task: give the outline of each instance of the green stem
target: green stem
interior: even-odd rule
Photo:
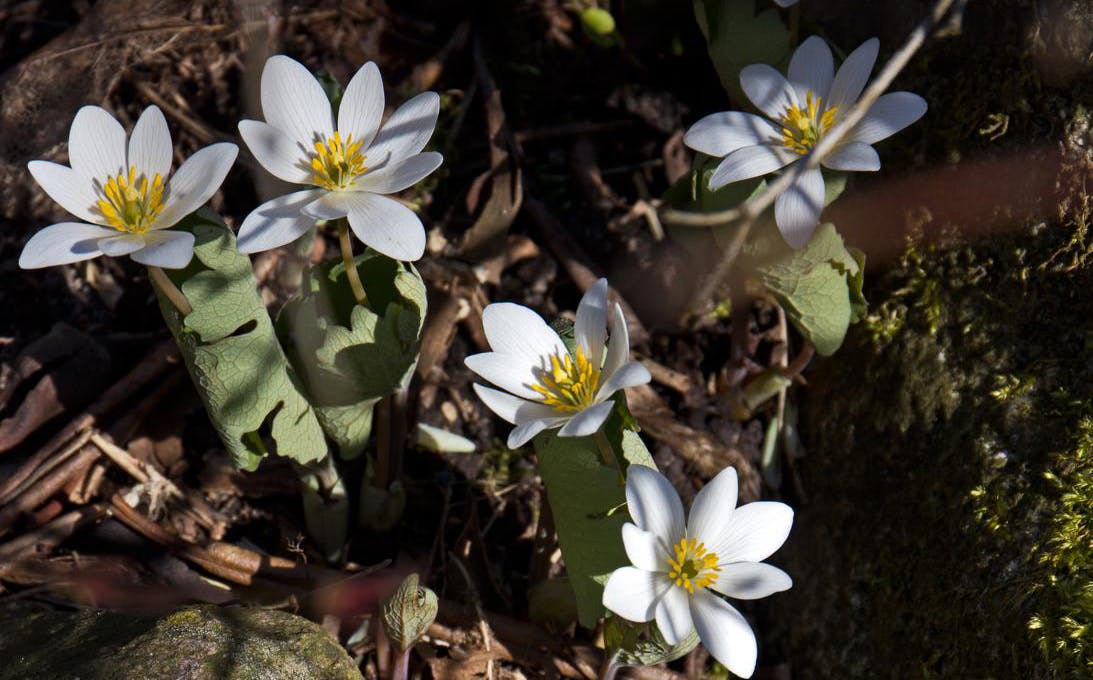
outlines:
[[[613,448],[602,427],[594,435],[601,461],[605,465],[616,469],[620,468]]]
[[[333,460],[333,456],[329,454],[320,461],[295,467],[300,478],[305,521],[309,534],[322,551],[325,559],[332,564],[339,563],[343,559],[348,532],[348,521],[349,503],[344,481]]]
[[[368,305],[367,296],[354,261],[352,245],[350,238],[348,222],[346,218],[337,219],[338,238],[347,278],[357,304],[364,306]]]
[[[185,296],[182,292],[166,274],[160,267],[152,266],[147,266],[150,279],[153,283],[160,291],[172,304],[183,317],[187,316],[192,313],[193,309]]]

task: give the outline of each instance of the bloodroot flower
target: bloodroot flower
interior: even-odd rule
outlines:
[[[434,131],[439,112],[439,96],[432,92],[421,93],[400,106],[380,128],[386,100],[379,68],[371,61],[359,69],[343,92],[336,118],[321,83],[300,63],[281,54],[268,58],[261,77],[261,103],[266,122],[245,120],[238,125],[243,140],[261,165],[281,180],[311,187],[273,199],[256,208],[240,225],[238,243],[241,252],[252,253],[278,247],[297,239],[318,220],[348,219],[349,227],[363,243],[396,260],[413,261],[423,256],[426,239],[424,227],[416,214],[398,201],[384,195],[400,192],[432,173],[443,161],[440,153],[422,151]]]
[[[629,360],[629,336],[622,309],[616,302],[613,306],[608,340],[608,283],[601,278],[584,296],[578,306],[575,325],[575,351],[570,353],[557,333],[537,314],[524,306],[510,303],[497,303],[487,306],[483,313],[484,330],[493,351],[466,357],[467,368],[506,391],[475,384],[474,389],[486,405],[504,420],[517,425],[508,438],[508,447],[516,449],[544,430],[560,427],[559,437],[581,437],[596,434],[613,409],[612,395],[621,389],[646,383],[651,379],[648,370],[639,363]]]
[[[854,50],[835,74],[832,52],[822,39],[812,35],[795,51],[788,69],[788,79],[768,64],[747,65],[740,73],[741,86],[747,96],[766,117],[735,111],[711,114],[696,122],[683,137],[686,145],[702,153],[723,159],[709,179],[709,189],[768,174],[796,163],[809,153],[861,96],[877,58],[879,41],[873,38]],[[820,160],[824,167],[842,171],[877,171],[880,167],[880,157],[871,145],[892,135],[919,119],[928,109],[924,98],[910,92],[894,92],[880,96],[865,115],[836,148]],[[793,248],[805,247],[819,221],[824,202],[825,186],[820,167],[805,172],[775,200],[775,218],[782,235]]]
[[[757,652],[756,639],[745,617],[715,593],[738,599],[757,599],[791,588],[791,578],[777,567],[761,563],[784,543],[792,525],[793,510],[779,502],[756,502],[737,507],[737,475],[733,468],[724,469],[696,495],[689,519],[685,524],[682,502],[669,481],[657,470],[633,464],[627,469],[626,494],[628,509],[634,522],[623,525],[623,542],[632,566],[619,568],[608,578],[603,597],[605,608],[634,623],[654,620],[668,644],[676,644],[694,629],[711,654],[737,676],[750,677],[755,667]]]
[[[30,174],[52,199],[83,222],[63,222],[43,228],[28,241],[21,254],[18,265],[26,270],[87,260],[103,254],[111,256],[129,255],[133,260],[152,267],[184,268],[192,259],[194,239],[191,233],[167,230],[208,201],[219,188],[239,152],[235,144],[219,143],[203,148],[190,157],[168,181],[173,157],[171,136],[162,112],[155,106],[147,107],[138,120],[127,143],[125,130],[115,118],[98,106],[83,106],[77,113],[70,128],[69,145],[70,167],[38,159],[27,164]]]

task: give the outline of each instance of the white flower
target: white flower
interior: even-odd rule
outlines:
[[[484,329],[493,351],[466,357],[467,368],[507,392],[475,384],[474,389],[486,405],[504,420],[517,425],[508,438],[509,448],[518,448],[545,429],[561,427],[559,436],[576,437],[588,436],[597,432],[613,408],[612,395],[619,390],[649,382],[651,374],[640,363],[629,361],[629,335],[621,307],[616,303],[612,308],[611,333],[608,341],[608,283],[602,278],[584,295],[578,306],[574,330],[576,343],[575,356],[569,353],[560,337],[533,310],[513,303],[492,303],[483,312]]]
[[[71,167],[39,160],[28,163],[30,174],[52,199],[84,222],[63,222],[43,228],[26,243],[19,260],[20,267],[30,269],[70,263],[104,255],[114,256],[129,255],[138,263],[165,268],[184,268],[192,259],[194,239],[191,233],[167,230],[204,204],[219,188],[239,152],[235,144],[219,143],[203,148],[186,160],[168,182],[173,156],[171,136],[162,112],[155,106],[148,107],[139,118],[126,145],[126,133],[120,123],[105,110],[96,106],[83,106],[77,113],[71,125],[68,147]]]
[[[623,526],[623,542],[632,566],[619,568],[609,577],[602,600],[606,608],[628,621],[643,622],[654,620],[668,644],[675,644],[695,628],[702,643],[717,660],[737,676],[750,677],[755,667],[757,652],[756,639],[746,619],[713,591],[738,599],[756,599],[789,589],[793,582],[782,570],[761,562],[779,548],[787,538],[793,519],[793,510],[779,502],[753,502],[737,508],[737,477],[734,468],[725,469],[697,493],[686,525],[682,503],[669,481],[655,469],[632,464],[627,470],[626,493],[628,510],[634,521]]]
[[[766,117],[735,111],[711,114],[696,122],[683,137],[686,145],[707,155],[724,158],[709,179],[710,190],[730,183],[761,176],[792,164],[804,157],[860,97],[876,61],[880,41],[873,39],[866,41],[846,58],[836,75],[831,50],[821,38],[813,36],[802,43],[791,58],[787,78],[767,64],[745,66],[740,75],[741,87],[752,102]],[[827,168],[844,171],[877,171],[880,167],[879,156],[871,145],[890,136],[919,119],[928,108],[924,98],[910,92],[893,92],[880,96],[861,121],[821,163]],[[806,172],[777,198],[775,205],[776,223],[787,242],[796,249],[806,246],[823,210],[825,187],[820,168],[815,168]]]
[[[434,171],[442,162],[441,153],[421,151],[432,136],[439,113],[439,96],[431,91],[420,94],[401,105],[380,128],[385,99],[382,80],[377,66],[371,61],[360,68],[344,90],[335,122],[329,100],[318,80],[300,63],[281,54],[268,58],[261,77],[261,103],[266,122],[245,120],[239,123],[240,135],[255,157],[270,173],[285,181],[312,187],[270,200],[251,212],[239,228],[238,246],[243,253],[254,253],[287,244],[305,233],[316,221],[348,217],[349,226],[363,243],[397,260],[414,261],[423,255],[426,238],[424,227],[415,213],[399,202],[383,195],[402,191]]]

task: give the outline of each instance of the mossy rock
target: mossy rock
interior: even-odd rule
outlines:
[[[20,603],[0,606],[0,659],[0,680],[23,680],[27,678],[102,680],[146,680],[150,678],[169,680],[273,680],[305,678],[319,680],[360,680],[361,674],[346,652],[316,624],[286,612],[252,608],[223,608],[204,606],[184,609],[163,617],[138,616],[100,611],[63,612]]]

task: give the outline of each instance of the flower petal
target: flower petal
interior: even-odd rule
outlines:
[[[512,303],[494,303],[486,306],[482,316],[484,331],[492,349],[496,352],[522,358],[530,365],[540,366],[545,359],[551,355],[565,356],[567,352],[564,344],[556,332],[534,311],[524,306]]]
[[[238,153],[238,147],[230,143],[217,143],[201,149],[187,159],[169,181],[163,210],[150,228],[156,230],[172,226],[182,219],[202,206],[216,193],[233,164]]]
[[[381,194],[389,194],[401,191],[417,183],[438,168],[443,161],[443,156],[436,152],[422,152],[383,167],[375,172],[369,172],[359,177],[356,181],[356,189]]]
[[[722,160],[709,179],[709,189],[714,190],[730,183],[758,177],[775,171],[799,159],[800,156],[780,146],[766,145],[755,145],[741,148],[731,153]]]
[[[769,120],[753,114],[737,111],[710,114],[697,121],[684,135],[684,145],[712,157],[722,157],[741,148],[766,143],[780,138],[780,128]]]
[[[539,419],[533,420],[520,424],[512,430],[507,441],[507,446],[511,449],[516,449],[522,446],[544,430],[550,428],[559,426],[567,419],[563,418],[553,418],[551,419]]]
[[[75,262],[90,259],[102,254],[97,242],[104,238],[116,235],[118,231],[95,225],[73,222],[64,222],[45,227],[34,234],[24,247],[19,259],[19,266],[24,269],[34,269]]]
[[[274,55],[268,59],[263,70],[260,86],[262,109],[267,122],[285,133],[295,142],[310,150],[316,140],[333,136],[333,119],[330,103],[321,85],[305,66],[285,55]]]
[[[675,645],[689,633],[693,626],[687,593],[681,587],[669,588],[656,606],[655,615],[657,626],[668,645]]]
[[[424,252],[426,240],[425,229],[419,217],[411,210],[397,201],[380,195],[364,192],[346,192],[349,224],[353,232],[361,241],[375,250],[396,260],[413,261],[420,259]]]
[[[871,38],[858,47],[845,59],[835,76],[825,104],[826,109],[836,108],[843,113],[857,101],[867,83],[876,61],[879,49],[879,39]]]
[[[498,416],[510,423],[521,424],[533,420],[556,418],[558,414],[549,406],[536,402],[527,400],[502,391],[478,384],[474,384],[473,388],[480,399]]]
[[[607,333],[607,309],[608,283],[605,278],[601,278],[584,294],[577,308],[574,329],[575,341],[595,368],[601,368]]]
[[[308,153],[303,150],[297,142],[286,133],[262,121],[244,120],[239,123],[238,128],[242,139],[255,158],[266,170],[279,179],[296,184],[311,184],[312,172],[308,164]]]
[[[892,92],[879,97],[862,120],[849,136],[850,140],[872,144],[884,139],[898,132],[916,121],[924,115],[928,107],[926,101],[919,95],[908,92]]]
[[[668,556],[666,547],[654,534],[642,530],[630,522],[623,525],[622,538],[628,558],[634,566],[646,571],[664,571],[667,565]]]
[[[104,255],[112,257],[118,257],[130,254],[145,247],[145,242],[144,235],[140,234],[132,234],[127,233],[105,238],[99,241],[98,246]]]
[[[82,174],[68,167],[52,162],[36,160],[28,163],[28,169],[35,180],[52,199],[71,214],[89,222],[98,223],[104,220],[103,216],[93,209],[98,199],[92,182]]]
[[[195,239],[194,235],[188,232],[167,230],[160,230],[144,234],[145,247],[132,253],[131,258],[135,261],[146,265],[172,269],[178,269],[186,267],[192,259]]]
[[[68,148],[71,167],[87,179],[102,182],[126,170],[126,136],[125,131],[119,122],[105,110],[97,106],[83,106],[76,112],[70,131]]]
[[[248,215],[238,229],[237,247],[240,252],[247,254],[264,251],[290,243],[298,238],[314,225],[315,220],[301,213],[302,208],[323,194],[321,189],[310,189],[277,197],[260,205]]]
[[[721,566],[717,581],[710,587],[732,598],[745,600],[758,599],[792,588],[792,579],[782,570],[769,564],[758,562],[738,562]]]
[[[825,190],[823,177],[818,167],[803,173],[799,178],[777,197],[775,204],[775,215],[778,228],[789,245],[796,249],[803,248],[809,241],[815,228],[818,224],[823,207]]]
[[[657,470],[640,465],[632,465],[627,468],[626,495],[630,516],[638,527],[653,534],[666,545],[673,545],[683,538],[685,532],[683,507],[678,494],[667,479]]]
[[[814,100],[819,97],[826,101],[834,75],[834,60],[830,49],[825,41],[817,36],[810,36],[795,50],[788,68],[788,80],[795,89],[798,101],[802,105],[806,102],[807,94],[811,92]]]
[[[737,562],[759,562],[767,558],[782,546],[788,536],[793,520],[794,512],[789,506],[779,502],[760,501],[743,505],[735,509],[718,543],[723,548],[717,553],[721,564]]]
[[[351,196],[349,192],[324,192],[314,201],[303,207],[301,213],[316,220],[332,220],[344,217],[348,214],[351,204]]]
[[[753,104],[761,111],[774,121],[779,120],[788,107],[796,103],[796,95],[792,87],[783,75],[769,64],[753,64],[743,68],[740,73],[740,83],[743,90]]]
[[[624,313],[620,304],[615,303],[612,310],[612,319],[607,354],[601,374],[602,379],[608,380],[624,365],[629,361],[630,350],[628,329]]]
[[[606,400],[617,391],[627,388],[645,384],[651,380],[651,376],[647,368],[638,362],[629,362],[618,369],[602,384],[597,394],[597,399]]]
[[[128,147],[128,165],[135,168],[138,176],[143,175],[151,182],[157,173],[165,181],[170,173],[173,156],[173,147],[170,133],[164,115],[157,106],[153,105],[146,108],[133,128]]]
[[[709,551],[719,554],[724,548],[720,542],[721,537],[726,535],[729,522],[737,503],[738,483],[736,470],[729,466],[719,473],[698,492],[692,504],[687,526],[687,535],[705,544]]]
[[[634,622],[647,622],[653,619],[658,601],[671,586],[665,574],[646,571],[633,567],[621,567],[612,573],[605,586],[602,602],[607,609],[625,619]]]
[[[757,656],[757,646],[754,634],[746,619],[736,609],[704,588],[690,600],[690,611],[698,636],[710,654],[735,675],[745,678],[751,677],[755,668]]]
[[[876,171],[880,169],[880,161],[879,156],[873,147],[861,142],[847,142],[823,158],[822,164],[830,169],[846,171]]]
[[[367,150],[368,159],[374,164],[380,164],[376,169],[387,166],[422,151],[434,131],[438,117],[440,100],[439,95],[433,92],[426,92],[413,97],[398,108],[382,126],[374,142]]]
[[[580,437],[591,436],[600,429],[609,416],[615,405],[613,401],[607,401],[586,408],[575,415],[560,429],[559,436],[566,437]]]
[[[783,8],[787,8],[796,4],[799,0],[773,0],[778,6]]]
[[[539,401],[542,397],[528,386],[539,383],[536,375],[539,365],[525,356],[496,352],[485,352],[466,357],[464,363],[471,370],[487,381],[519,397],[529,400]]]
[[[379,127],[384,112],[385,98],[382,77],[375,62],[367,62],[358,70],[344,90],[339,107],[337,128],[344,141],[351,134],[354,142],[361,141],[363,148],[367,148],[373,140]]]

